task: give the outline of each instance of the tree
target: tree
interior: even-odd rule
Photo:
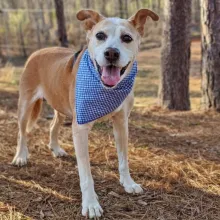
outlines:
[[[161,78],[161,83],[160,87],[159,94],[160,101],[162,106],[169,109],[180,110],[190,110],[189,89],[189,81],[190,59],[190,32],[191,10],[191,0],[165,0],[164,5],[164,25],[162,45],[161,60],[162,67]]]
[[[63,0],[54,0],[55,2],[56,13],[58,29],[59,40],[62,47],[68,47],[68,43],[66,29],[65,22],[64,11]]]
[[[124,8],[125,18],[127,19],[129,17],[128,10],[128,0],[124,2]]]
[[[203,95],[202,99],[202,103],[205,108],[212,108],[216,110],[216,111],[220,111],[220,1],[216,0],[201,0],[201,26],[202,32],[201,36],[202,40],[202,95]]]
[[[136,0],[136,7],[138,11],[140,8],[140,4],[139,0]]]
[[[41,32],[43,35],[45,40],[45,44],[48,45],[50,36],[49,27],[46,23],[44,10],[44,6],[45,2],[43,0],[39,0],[38,2],[40,10],[41,9],[42,10],[40,14],[39,15],[41,19],[42,22],[40,23],[42,23]]]
[[[107,0],[102,0],[101,7],[101,14],[107,17],[106,4],[107,6]]]
[[[90,8],[90,1],[89,0],[85,0],[85,6],[86,8]]]
[[[124,18],[124,7],[122,6],[124,6],[123,2],[125,1],[122,0],[118,0],[119,8],[119,16],[120,18]],[[117,7],[118,7],[118,6],[117,5]]]

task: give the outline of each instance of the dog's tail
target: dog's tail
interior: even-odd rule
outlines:
[[[42,106],[42,102],[43,100],[41,99],[37,99],[39,100],[36,100],[33,106],[30,116],[28,120],[26,131],[29,133],[32,129],[38,118],[41,111]]]

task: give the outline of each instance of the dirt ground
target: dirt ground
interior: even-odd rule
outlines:
[[[220,220],[220,128],[220,114],[209,112],[205,112],[200,109],[200,81],[199,72],[200,46],[199,42],[194,42],[192,48],[192,62],[190,84],[191,103],[192,111],[186,112],[171,112],[157,108],[157,91],[159,82],[160,60],[160,49],[155,49],[141,52],[138,59],[140,72],[135,87],[135,106],[130,118],[129,129],[130,133],[129,142],[129,153],[131,173],[134,179],[144,187],[144,193],[140,195],[130,195],[125,193],[119,182],[116,149],[115,150],[111,123],[107,122],[96,123],[90,135],[90,152],[92,171],[96,189],[101,205],[104,210],[104,219],[133,219],[156,220]],[[66,158],[53,158],[47,146],[49,139],[49,127],[50,121],[44,117],[48,111],[48,107],[44,106],[44,111],[36,127],[30,135],[29,143],[30,159],[28,165],[21,168],[15,167],[10,164],[14,155],[17,141],[17,121],[16,112],[18,95],[17,88],[17,77],[20,73],[21,66],[14,67],[10,66],[0,72],[0,220],[9,220],[46,219],[51,220],[86,219],[81,217],[81,197],[77,167],[72,141],[71,128],[63,126],[60,132],[60,144],[70,155]],[[14,81],[9,83],[4,75],[11,71]]]

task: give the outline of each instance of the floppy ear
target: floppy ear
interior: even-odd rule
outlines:
[[[93,26],[99,22],[100,21],[104,19],[104,16],[103,16],[96,12],[92,10],[88,10],[84,9],[86,10],[80,10],[76,15],[77,19],[81,21],[84,21],[84,26],[86,30],[91,30]]]
[[[137,13],[130,17],[128,20],[137,30],[140,34],[142,37],[144,33],[144,25],[148,16],[152,18],[152,20],[157,21],[159,20],[159,16],[157,14],[150,10],[146,9],[140,9]]]

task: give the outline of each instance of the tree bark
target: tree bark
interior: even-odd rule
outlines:
[[[54,24],[53,17],[53,12],[50,11],[49,14],[49,20],[50,28],[53,28]],[[52,2],[51,1],[47,1],[47,9],[51,9],[52,7]]]
[[[211,108],[217,110],[215,111],[220,111],[220,0],[201,0],[201,29],[202,35],[201,33],[202,47],[202,104],[205,109]]]
[[[90,1],[88,0],[86,0],[86,8],[90,8]]]
[[[36,32],[37,39],[38,49],[42,48],[41,39],[40,30],[39,17],[37,12],[35,15]]]
[[[66,29],[65,23],[64,10],[63,0],[54,0],[55,2],[56,13],[58,29],[59,40],[62,47],[68,47],[68,43]]]
[[[27,57],[27,55],[25,43],[23,32],[22,25],[22,20],[19,24],[19,28],[18,33],[20,36],[20,43],[22,47],[23,56],[26,57]]]
[[[139,0],[136,0],[136,7],[138,11],[140,8],[140,4]]]
[[[165,0],[164,5],[164,27],[162,44],[161,61],[162,66],[161,77],[161,83],[159,92],[160,104],[164,107],[169,109],[178,110],[190,110],[189,89],[189,81],[190,59],[190,32],[191,10],[191,0]]]
[[[38,0],[39,6],[39,8],[42,10],[40,14],[41,19],[42,23],[42,26],[41,31],[44,37],[45,42],[43,43],[47,45],[48,45],[50,36],[49,29],[48,25],[46,24],[44,8],[44,3],[46,3],[42,0],[40,0],[39,2]]]
[[[120,0],[118,1],[119,5],[119,16],[120,18],[124,18],[124,13],[123,0]]]
[[[105,0],[103,0],[101,6],[101,14],[107,17],[108,15],[107,14],[106,7],[107,1]]]
[[[129,18],[128,7],[128,0],[126,0],[124,3],[124,10],[125,18],[128,19]]]
[[[192,3],[192,23],[196,26],[200,26],[200,0],[193,0]]]

